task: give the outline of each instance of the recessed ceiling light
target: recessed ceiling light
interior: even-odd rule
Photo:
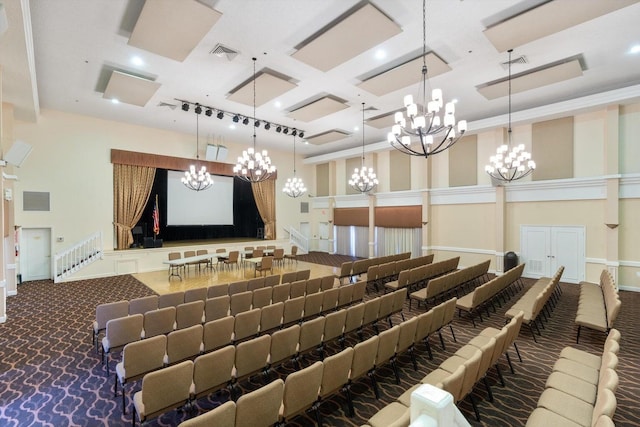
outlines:
[[[276,108],[281,108],[282,105],[280,101],[276,101],[275,100],[274,105]]]
[[[233,123],[229,125],[229,128],[233,130],[234,129],[236,129],[235,123],[234,125]]]
[[[458,99],[455,99],[455,98],[450,101],[455,104],[456,103],[458,103]]]
[[[113,104],[119,104],[119,100],[115,98],[112,98],[111,101]]]
[[[144,63],[141,57],[137,56],[133,56],[131,59],[131,63],[136,66],[142,66]]]
[[[304,145],[308,145],[309,143],[310,142],[306,141],[305,140]]]
[[[387,54],[385,50],[381,49],[377,49],[375,53],[375,58],[379,60],[386,58]]]
[[[629,53],[633,54],[637,54],[640,53],[640,44],[636,44],[630,48]]]
[[[354,131],[358,131],[359,129],[359,127],[358,126],[354,126]]]

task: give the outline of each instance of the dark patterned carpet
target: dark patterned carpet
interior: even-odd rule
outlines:
[[[113,377],[107,379],[91,343],[90,325],[95,315],[95,306],[100,303],[152,294],[150,290],[129,275],[111,278],[60,284],[44,281],[29,282],[19,286],[18,295],[8,299],[8,321],[0,326],[0,426],[115,426],[131,424],[131,415],[121,416],[120,399],[112,396]],[[475,422],[470,403],[466,399],[459,407],[474,426],[522,426],[536,404],[552,365],[562,348],[575,342],[574,320],[578,295],[577,286],[562,284],[565,291],[537,345],[533,341],[528,331],[524,328],[518,341],[524,363],[515,362],[516,375],[509,373],[507,363],[502,361],[506,387],[500,387],[493,368],[489,376],[496,402],[490,403],[482,386],[477,386],[475,391],[483,423]],[[424,348],[418,347],[419,372],[415,372],[407,356],[400,357],[401,385],[396,385],[390,368],[381,369],[377,375],[382,399],[375,400],[367,380],[360,380],[353,388],[356,415],[353,419],[346,416],[343,397],[337,396],[322,404],[324,426],[361,426],[377,411],[423,377],[481,330],[472,328],[470,321],[456,318],[453,325],[459,342],[453,343],[449,332],[445,332],[446,351],[441,349],[435,336],[431,340],[435,360],[430,361]],[[617,426],[640,426],[640,387],[637,380],[640,376],[640,334],[636,326],[640,323],[640,293],[621,292],[622,308],[617,326],[622,332],[619,368],[620,385],[617,391],[618,407],[614,420]],[[601,333],[585,331],[578,347],[596,353],[602,349],[604,338]],[[194,414],[172,411],[149,425],[173,426]],[[228,394],[224,393],[197,401],[197,411],[203,412],[228,399]],[[513,298],[480,326],[501,326],[504,322],[503,312],[514,302]],[[302,426],[315,425],[311,416],[298,416],[291,425]],[[257,377],[241,385],[244,391],[256,389],[263,384]],[[294,369],[288,364],[276,371],[283,378]],[[410,316],[418,312],[405,309],[405,315]],[[336,344],[330,353],[340,350]],[[401,320],[399,316],[393,319],[396,324]],[[353,344],[357,341],[353,336],[349,342]]]
[[[325,252],[313,252],[313,251],[308,254],[297,255],[298,260],[308,262],[330,266],[335,267],[340,267],[342,263],[349,261],[354,261],[362,258],[346,255],[331,255]]]

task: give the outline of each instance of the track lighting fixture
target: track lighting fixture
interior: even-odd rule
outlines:
[[[282,131],[282,127],[281,126],[277,126],[276,128],[276,132],[279,133]]]
[[[259,127],[261,123],[259,120],[255,120],[254,122],[254,126],[257,127]]]
[[[225,114],[221,111],[220,110],[217,114],[217,118],[219,119],[223,119],[224,115]]]
[[[249,119],[246,117],[245,117],[242,122],[245,126],[246,125],[249,123]]]
[[[297,136],[297,131],[295,128],[292,133],[292,136],[295,136],[293,137]]]
[[[269,130],[271,126],[270,123],[266,122],[265,123],[264,128],[266,129],[264,130]]]
[[[205,114],[207,117],[211,117],[213,112],[211,108],[208,108],[205,113]]]
[[[201,114],[202,112],[202,107],[198,104],[196,104],[196,108],[194,110],[196,114]]]
[[[185,102],[185,103],[182,104],[182,110],[185,111],[189,111],[189,104]]]
[[[288,128],[284,128],[283,132],[285,135],[289,133],[289,129]]]
[[[302,132],[299,132],[298,136],[300,137],[298,138],[304,138],[304,132],[300,131]]]
[[[237,115],[234,115],[233,120],[234,123],[238,123],[240,119],[239,115],[235,114]]]

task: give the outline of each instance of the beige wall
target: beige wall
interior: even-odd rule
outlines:
[[[16,212],[16,222],[25,227],[51,227],[53,240],[57,237],[64,237],[64,243],[53,242],[53,253],[64,249],[97,231],[103,231],[105,249],[113,248],[113,170],[109,154],[112,148],[160,154],[186,158],[194,158],[194,135],[149,128],[50,110],[43,110],[38,124],[17,122],[15,128],[16,137],[33,145],[33,151],[18,173],[20,179],[16,184],[15,194]],[[302,221],[308,221],[309,214],[300,214],[299,200],[287,197],[281,190],[287,178],[294,175],[291,154],[269,150],[270,157],[278,169],[278,179],[276,187],[277,234],[278,238],[286,236],[283,227],[296,226]],[[22,193],[26,190],[51,192],[51,212],[22,212]],[[235,159],[245,146],[228,142],[229,159]],[[306,182],[311,182],[312,168],[298,168],[298,175]]]
[[[574,177],[586,177],[601,176],[605,174],[603,160],[605,141],[605,125],[606,115],[604,110],[584,114],[576,115],[574,119]]]
[[[485,250],[495,250],[495,204],[465,204],[461,205],[432,205],[430,226],[431,246],[437,246],[480,249]]]
[[[624,174],[636,173],[640,173],[640,103],[620,107],[620,172]]]

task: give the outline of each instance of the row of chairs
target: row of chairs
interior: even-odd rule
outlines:
[[[419,317],[414,317],[367,339],[326,358],[292,374],[288,375],[283,384],[280,379],[258,390],[241,396],[236,403],[230,401],[206,413],[180,424],[180,427],[196,427],[214,425],[222,427],[231,426],[283,424],[309,409],[314,412],[317,425],[322,426],[322,421],[319,410],[322,403],[330,396],[341,391],[347,402],[349,416],[354,415],[351,387],[354,382],[365,375],[370,379],[375,397],[380,398],[375,377],[379,368],[387,364],[392,364],[398,382],[396,363],[399,356],[408,351],[412,351],[415,344],[425,339],[424,335],[428,330],[419,332]],[[245,413],[249,400],[255,409],[254,413],[250,415]],[[270,348],[272,353],[267,356],[268,360],[273,356],[274,340],[277,335],[273,333]],[[265,357],[267,348],[266,343],[259,343],[264,347],[259,357],[260,361]],[[287,360],[289,356],[279,351],[275,359]],[[226,368],[232,366],[228,358]],[[281,344],[281,348],[294,347]],[[215,381],[220,384],[219,389],[223,387],[223,382]],[[258,362],[254,367],[260,366],[262,362]],[[274,383],[281,383],[279,389]],[[452,307],[456,308],[454,299]]]
[[[404,287],[408,288],[409,292],[413,289],[418,289],[427,285],[430,279],[435,278],[444,274],[448,273],[457,269],[460,257],[455,257],[450,259],[432,263],[426,264],[413,268],[401,270],[398,275],[397,280],[391,281],[385,284],[385,291],[389,290],[393,291]]]
[[[397,279],[401,271],[415,268],[432,263],[434,258],[433,254],[429,255],[398,260],[370,266],[367,272],[367,278],[368,286],[372,287],[377,291],[386,283]]]
[[[295,272],[289,272],[282,276],[270,276],[238,281],[227,284],[214,285],[206,287],[178,291],[160,295],[152,295],[133,299],[101,304],[96,307],[96,317],[92,326],[92,343],[97,347],[99,335],[106,330],[106,324],[109,320],[135,314],[144,314],[149,311],[170,307],[176,307],[181,304],[226,295],[230,296],[237,293],[255,290],[265,287],[272,287],[277,285],[281,282],[286,283],[303,280],[309,280],[310,270],[302,270]],[[312,280],[320,282],[322,289],[333,287],[335,277],[331,275]]]
[[[535,326],[540,336],[541,334],[538,322],[544,328],[543,320],[541,319],[551,315],[551,311],[555,306],[556,300],[554,296],[558,299],[561,293],[560,282],[565,266],[560,266],[552,278],[542,278],[536,281],[516,302],[505,314],[508,320],[521,311],[524,312],[523,323],[527,325],[536,343],[537,341],[533,328]]]
[[[570,347],[565,347],[561,352],[546,383],[545,388],[538,401],[537,407],[531,414],[525,426],[529,427],[547,426],[570,427],[580,426],[589,427],[604,427],[615,426],[612,420],[617,405],[615,394],[619,381],[617,370],[620,333],[615,329],[611,329],[605,342],[602,356],[592,354],[588,352]]]
[[[580,334],[582,326],[607,333],[612,328],[621,308],[621,303],[613,276],[605,268],[600,275],[600,283],[581,282],[579,303],[575,321],[578,326],[576,343],[579,343]]]
[[[131,343],[124,348],[122,361],[116,367],[114,392],[117,396],[117,385],[121,384],[123,413],[126,405],[124,387],[127,382],[144,376],[143,389],[147,375],[167,365],[196,356],[193,376],[195,385],[190,398],[194,399],[228,387],[232,395],[235,384],[244,379],[261,372],[266,375],[275,367],[290,360],[297,364],[302,355],[310,351],[319,350],[324,360],[324,349],[329,342],[338,339],[344,344],[344,337],[363,326],[363,303],[344,309],[298,324],[294,324],[284,329],[234,345],[227,345],[210,353],[202,354],[202,349],[207,350],[207,344],[202,342],[203,336],[207,340],[207,331],[198,325],[183,331],[178,331],[182,336],[172,341],[175,332],[148,340]],[[205,324],[205,328],[209,328],[210,336],[215,333],[218,343],[224,342],[224,336],[231,336],[231,329],[222,323],[233,323],[233,318],[229,317]],[[408,327],[414,326],[410,331],[405,349],[412,346],[418,319]],[[400,291],[397,297],[389,293],[387,299],[391,297],[402,302],[407,295]],[[394,332],[390,343],[395,351],[398,338]],[[380,320],[384,320],[385,315],[380,312]],[[380,334],[382,341],[385,336],[386,331]],[[362,372],[356,368],[353,372]],[[390,328],[396,331],[399,327]],[[136,406],[139,415],[141,410]]]
[[[144,315],[139,314],[108,320],[105,335],[102,341],[101,361],[106,364],[107,377],[109,373],[109,362],[111,351],[122,347],[129,343],[163,334],[168,334],[197,325],[204,324],[229,316],[236,317],[233,341],[238,341],[268,330],[305,319],[355,303],[362,301],[365,291],[365,282],[294,297],[290,293],[290,284],[279,285],[273,288],[283,299],[277,301],[271,293],[272,288],[263,288],[233,295],[210,298],[205,301],[199,300],[161,309],[147,311]],[[258,295],[264,304],[258,307]]]
[[[508,350],[512,343],[519,354],[515,341],[518,335],[522,320],[522,312],[501,329],[487,328],[465,345],[457,350],[455,354],[444,361],[437,368],[422,379],[420,383],[410,388],[396,400],[382,409],[370,419],[368,425],[372,427],[379,427],[392,425],[399,426],[409,426],[411,395],[421,384],[430,384],[449,392],[452,396],[455,404],[469,395],[477,420],[480,421],[479,411],[472,392],[478,382],[483,379],[490,401],[494,400],[486,375],[491,366],[495,366],[503,386],[504,382],[498,363],[500,358],[505,354],[513,373],[513,369],[509,356]]]
[[[460,315],[463,311],[468,313],[472,320],[473,325],[475,328],[475,316],[479,315],[481,321],[483,321],[481,312],[484,307],[489,317],[489,304],[493,305],[493,301],[502,295],[506,302],[505,294],[509,292],[509,287],[513,284],[521,284],[521,277],[525,264],[520,264],[501,275],[479,286],[469,293],[457,300],[457,305]]]
[[[340,268],[340,272],[337,276],[341,283],[344,279],[348,279],[348,281],[352,281],[357,277],[368,272],[369,267],[393,262],[408,259],[411,257],[411,253],[403,253],[399,254],[396,254],[353,261],[348,261],[341,264]]]
[[[436,301],[438,297],[445,297],[455,292],[457,298],[457,290],[469,284],[473,287],[478,284],[482,284],[487,276],[490,260],[479,263],[478,264],[455,271],[449,273],[429,280],[426,287],[410,294],[409,308],[411,309],[412,300],[416,300],[419,308],[421,302],[425,304],[429,301]]]

